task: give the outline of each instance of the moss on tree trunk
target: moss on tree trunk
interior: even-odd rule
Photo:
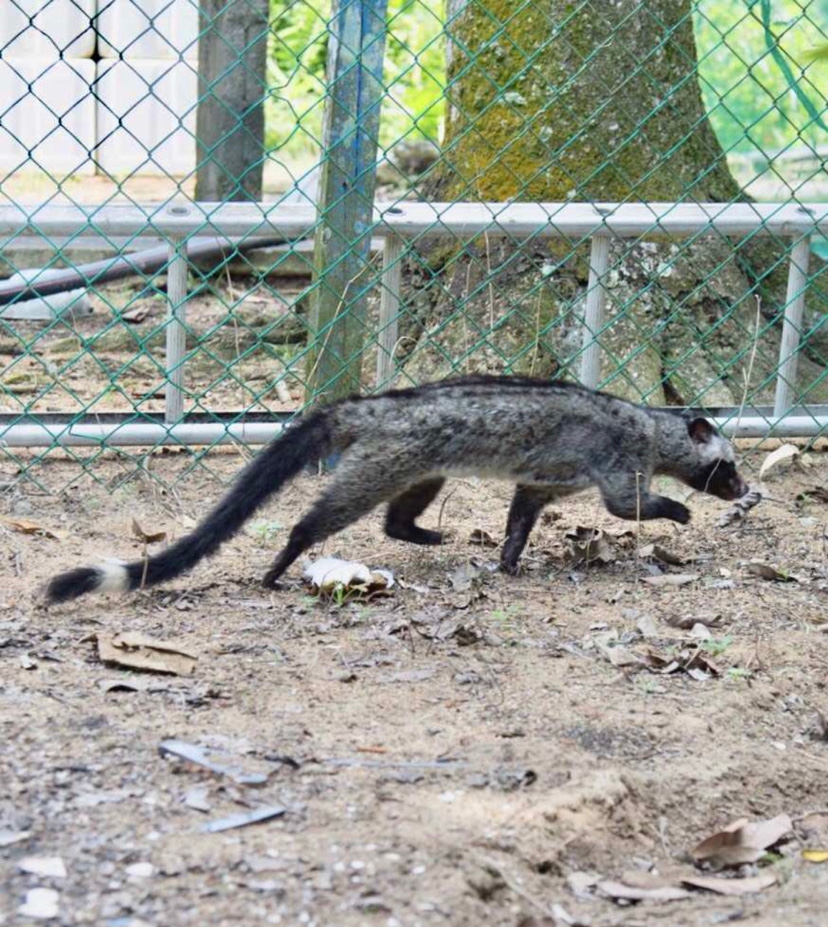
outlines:
[[[499,202],[516,196],[523,200],[667,201],[680,200],[691,190],[696,201],[727,201],[739,197],[739,188],[729,173],[720,146],[706,118],[695,70],[697,55],[689,0],[623,0],[595,5],[555,0],[535,0],[528,4],[506,0],[467,3],[448,27],[452,35],[443,159],[429,191],[432,199],[464,199],[470,196]]]
[[[449,0],[448,102],[442,155],[425,189],[429,200],[508,201],[733,201],[743,198],[706,116],[696,74],[697,52],[689,0],[619,0],[595,5],[556,0],[470,2]],[[655,402],[672,401],[729,404],[741,401],[756,313],[752,292],[761,295],[764,318],[777,318],[785,301],[784,261],[771,275],[766,272],[785,255],[781,243],[736,243],[714,235],[695,241],[615,242],[608,279],[608,326],[601,336],[604,353],[603,375],[615,392]],[[404,362],[413,377],[427,378],[461,369],[491,369],[552,375],[573,371],[587,283],[588,244],[557,240],[527,243],[499,242],[487,236],[462,247],[444,240],[421,251],[410,297],[406,344],[413,346]],[[752,376],[763,400],[770,396],[780,328],[776,323],[764,335]],[[814,365],[803,359],[800,381],[814,373]]]

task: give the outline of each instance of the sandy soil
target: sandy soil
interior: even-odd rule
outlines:
[[[266,594],[257,580],[325,477],[301,477],[215,558],[174,584],[121,598],[89,598],[45,611],[37,590],[54,571],[107,556],[141,556],[130,522],[177,537],[192,526],[240,464],[239,453],[226,450],[179,480],[191,462],[184,454],[155,454],[143,469],[110,452],[97,458],[93,481],[56,455],[32,468],[40,483],[65,485],[60,494],[46,494],[30,481],[7,487],[0,504],[0,924],[30,923],[18,910],[33,887],[57,890],[58,923],[126,926],[188,924],[426,925],[681,924],[822,925],[828,900],[828,867],[802,858],[802,849],[828,847],[828,745],[820,712],[826,712],[825,502],[795,498],[828,477],[828,458],[818,451],[775,469],[766,481],[769,497],[739,526],[717,528],[725,504],[694,494],[692,525],[643,524],[637,538],[588,494],[559,507],[536,528],[521,578],[490,571],[498,552],[469,543],[475,528],[500,539],[510,487],[455,480],[423,520],[450,532],[442,549],[420,549],[384,538],[379,513],[328,542],[323,551],[391,569],[400,581],[392,595],[370,601],[319,602],[303,587],[296,567],[285,590]],[[683,901],[618,904],[592,882],[683,863],[696,843],[737,818],[768,818],[784,813],[794,820],[788,839],[771,854],[733,874],[775,874],[778,883],[760,893],[735,898],[695,890]],[[129,631],[178,642],[199,656],[192,676],[151,675],[101,663],[94,636]],[[213,749],[213,758],[261,775],[257,786],[158,753],[169,737]],[[578,563],[564,534],[579,525],[605,530],[612,563]],[[274,805],[285,809],[280,817],[225,832],[203,832],[206,822]],[[713,662],[707,671],[661,673],[644,662],[649,652],[686,664],[689,653]],[[25,873],[28,858],[61,857],[66,876]],[[635,552],[652,542],[686,563],[675,566]],[[754,560],[779,568],[790,581],[763,579],[746,565]],[[648,576],[695,574],[685,586],[650,585]],[[707,641],[687,630],[695,620],[710,628]]]

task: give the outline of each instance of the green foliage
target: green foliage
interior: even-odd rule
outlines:
[[[266,521],[260,520],[253,523],[250,528],[250,532],[257,540],[260,545],[264,547],[272,546],[277,540],[279,536],[284,530],[284,525],[274,521]]]
[[[713,638],[703,641],[701,646],[704,651],[713,657],[720,656],[729,648],[733,641],[732,636],[726,636],[719,638]]]
[[[266,141],[268,149],[279,149],[280,153],[297,157],[318,151],[320,146],[323,108],[325,93],[325,67],[328,37],[327,25],[330,15],[330,0],[271,0],[271,28],[268,59],[268,84],[270,92],[265,109]]]
[[[751,152],[766,156],[798,144],[814,147],[826,144],[826,130],[822,118],[828,93],[828,69],[814,61],[814,52],[828,38],[828,3],[803,3],[799,0],[698,0],[695,11],[695,23],[699,57],[699,77],[704,101],[714,129],[726,151]]]
[[[442,33],[443,25],[443,0],[389,0],[388,29],[384,80],[388,95],[383,106],[381,126],[381,145],[390,146],[404,138],[421,138],[437,140],[443,114],[443,91],[445,83],[445,44]]]
[[[711,123],[725,150],[767,157],[794,145],[823,146],[828,130],[822,116],[828,93],[828,1],[806,2],[800,0],[694,0],[694,18],[699,58],[699,80]],[[269,57],[270,96],[266,109],[267,143],[282,156],[302,157],[319,152],[325,91],[325,68],[331,0],[271,0],[272,24]],[[405,138],[438,138],[444,111],[445,53],[443,0],[389,0],[384,82],[385,86],[379,143],[386,148]]]
[[[327,24],[331,11],[331,0],[271,0],[271,36],[269,45],[268,78],[270,94],[266,107],[267,145],[281,154],[296,157],[318,152],[320,146],[325,85],[325,69],[328,38]],[[442,0],[389,0],[384,81],[386,93],[383,103],[380,133],[380,145],[389,146],[405,138],[437,138],[443,111],[443,88],[445,80],[445,49],[442,34]]]

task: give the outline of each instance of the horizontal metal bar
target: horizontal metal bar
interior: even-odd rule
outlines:
[[[65,447],[106,446],[208,445],[240,442],[247,445],[264,445],[281,433],[285,426],[280,423],[271,423],[201,424],[173,424],[169,426],[148,423],[63,425],[49,424],[17,424],[0,430],[0,446],[13,447],[38,447],[61,446]]]
[[[742,235],[758,232],[785,235],[803,234],[816,229],[828,229],[828,204],[739,204],[614,203],[510,203],[402,203],[380,214],[381,222],[400,236],[447,235],[462,238],[500,231],[509,237],[583,237],[602,232],[621,238],[664,234],[683,236],[707,230],[726,235]]]
[[[793,416],[789,415],[779,419],[761,417],[720,419],[715,417],[708,417],[727,437],[752,438],[777,437],[781,438],[814,437],[828,430],[828,416]]]
[[[378,204],[374,209],[375,235],[393,234],[404,237],[447,236],[465,239],[487,232],[516,238],[537,237],[586,236],[601,232],[620,237],[665,234],[683,236],[707,230],[726,235],[744,235],[756,232],[796,236],[815,231],[828,231],[828,204],[716,204],[632,203],[616,204],[558,203],[402,203],[389,207]],[[145,207],[137,205],[83,206],[44,206],[27,210],[17,206],[0,206],[0,236],[30,235],[49,236],[93,234],[115,239],[124,236],[186,236],[194,233],[224,237],[280,235],[289,241],[309,237],[317,222],[313,206],[296,204],[269,205],[260,203],[187,203]]]
[[[208,445],[240,442],[249,445],[259,445],[267,443],[282,432],[285,426],[281,423],[240,422],[232,424],[211,423],[199,424],[126,423],[86,424],[68,426],[59,424],[14,424],[0,429],[0,446],[13,447],[83,446],[113,446]],[[770,417],[756,416],[737,418],[734,414],[720,417],[708,416],[728,437],[757,438],[769,436],[784,437],[812,437],[828,430],[828,414],[787,416],[777,421]]]

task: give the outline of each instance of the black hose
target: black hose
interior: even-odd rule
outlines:
[[[163,245],[126,255],[120,255],[66,269],[50,269],[44,280],[8,281],[0,282],[0,306],[20,300],[38,299],[74,289],[91,287],[132,276],[142,275],[147,276],[158,272],[168,264],[170,259],[169,245]],[[284,238],[248,238],[241,241],[199,237],[188,241],[186,245],[187,258],[193,261],[227,257],[236,254],[286,243]]]

